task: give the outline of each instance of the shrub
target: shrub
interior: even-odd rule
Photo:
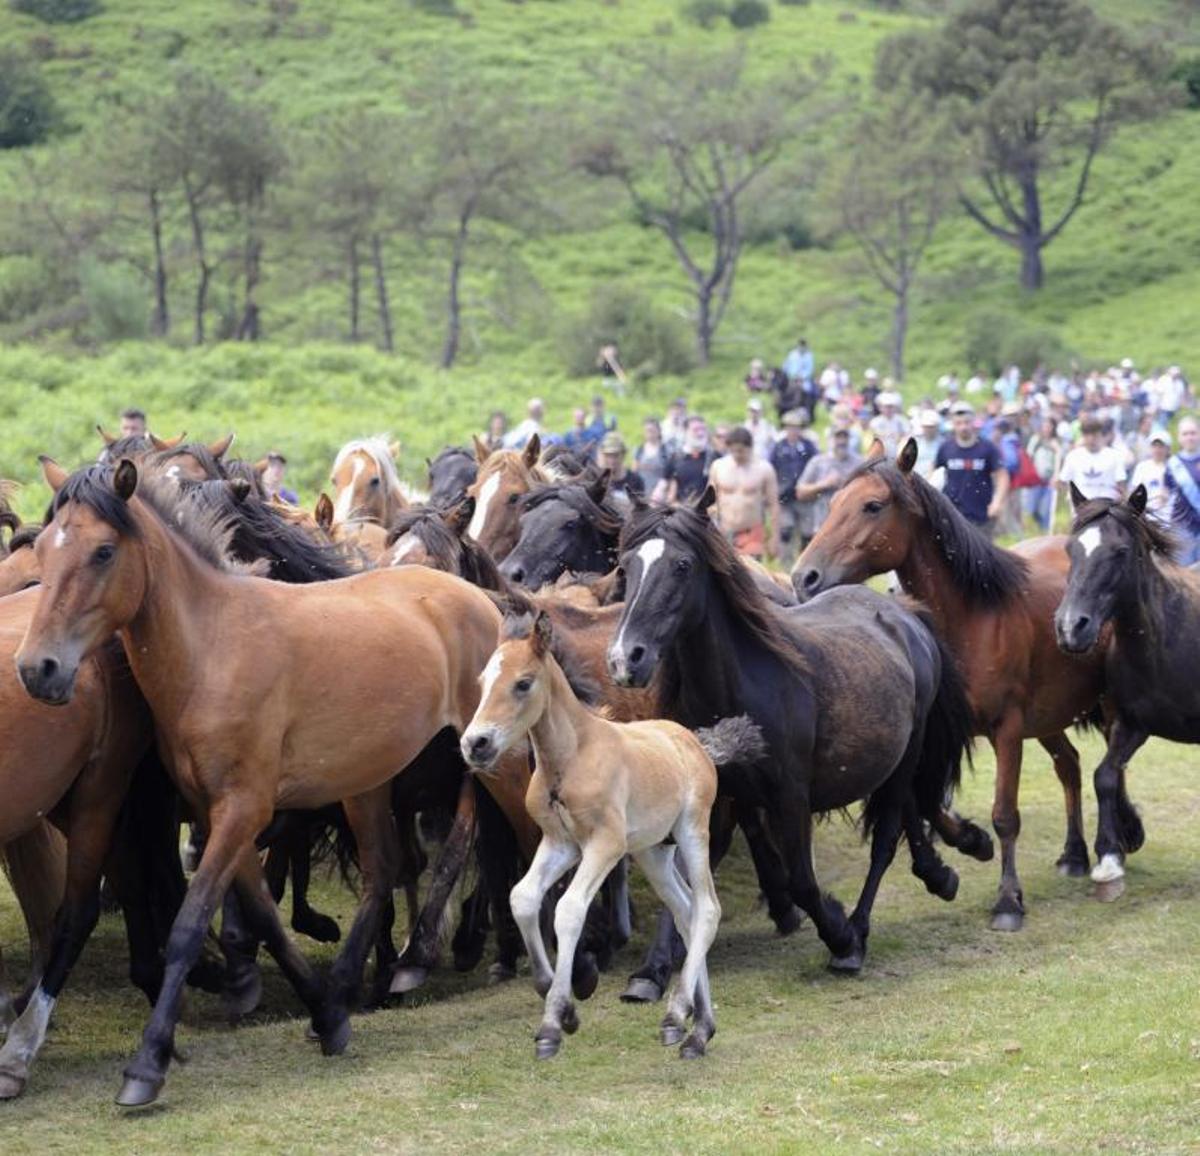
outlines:
[[[1180,61],[1173,70],[1170,79],[1181,84],[1186,94],[1187,105],[1191,108],[1200,108],[1200,57],[1193,57],[1189,59]]]
[[[100,13],[104,9],[100,0],[10,0],[10,6],[13,10],[33,17],[46,23],[59,24],[78,23]]]
[[[80,272],[80,285],[89,316],[98,337],[105,342],[145,337],[147,331],[148,311],[145,290],[137,275],[124,268],[88,260],[83,263]]]
[[[689,0],[681,10],[681,17],[686,21],[705,29],[710,29],[719,21],[726,18],[729,14],[728,5],[722,0]]]
[[[55,100],[36,67],[13,54],[2,53],[0,57],[0,149],[18,148],[40,143],[59,127],[61,120]]]
[[[1055,330],[1028,322],[1019,317],[999,312],[985,312],[974,315],[968,323],[964,353],[967,364],[981,367],[995,375],[1011,364],[1017,364],[1026,375],[1039,364],[1061,367],[1069,363],[1074,354]]]
[[[736,28],[745,29],[768,23],[771,17],[770,6],[763,0],[735,0],[729,11],[729,21]]]
[[[34,257],[19,254],[0,259],[0,325],[20,321],[55,303],[64,290],[45,263]]]

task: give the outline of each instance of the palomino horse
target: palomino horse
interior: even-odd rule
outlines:
[[[624,613],[609,652],[609,668],[618,684],[644,686],[657,677],[660,714],[692,727],[745,714],[763,728],[767,757],[724,769],[720,788],[743,804],[766,809],[783,847],[792,897],[811,917],[838,971],[858,971],[863,965],[874,898],[903,830],[914,854],[913,869],[931,889],[947,899],[945,871],[925,839],[922,819],[932,818],[955,783],[969,744],[969,714],[957,670],[928,623],[905,604],[860,587],[830,591],[812,605],[779,609],[764,597],[706,513],[716,496],[710,485],[695,506],[636,509],[622,537],[621,566],[625,579]],[[855,911],[848,919],[839,903],[820,890],[812,860],[812,825],[815,815],[846,806],[865,798],[864,826],[872,835],[870,868]],[[669,970],[667,960],[652,959],[648,971]]]
[[[904,590],[927,605],[962,670],[972,711],[974,733],[988,736],[997,758],[993,823],[1001,844],[1001,880],[991,926],[999,930],[1018,930],[1023,922],[1024,900],[1014,861],[1019,827],[1018,793],[1024,738],[1036,738],[1051,756],[1066,797],[1067,841],[1057,866],[1068,875],[1085,875],[1089,865],[1082,823],[1079,757],[1064,730],[1094,713],[1104,688],[1103,656],[1079,657],[1062,654],[1055,642],[1052,618],[1065,590],[1068,561],[1063,537],[1039,537],[1007,551],[994,545],[967,523],[945,496],[914,472],[916,444],[908,440],[894,464],[879,455],[862,466],[833,498],[830,515],[792,570],[797,595],[804,600],[838,585],[861,582],[869,576],[895,570]]]
[[[334,490],[332,524],[348,530],[356,524],[368,523],[388,529],[397,514],[409,504],[396,469],[395,458],[396,446],[390,445],[384,435],[351,440],[338,451],[331,472],[331,484]]]
[[[512,891],[511,905],[531,959],[535,986],[545,997],[544,1017],[536,1036],[536,1056],[545,1059],[558,1053],[564,1032],[573,1033],[580,1022],[569,994],[572,964],[587,910],[606,877],[628,852],[642,867],[658,895],[669,908],[688,949],[680,980],[662,1024],[663,1044],[680,1043],[694,1009],[696,1024],[680,1050],[685,1059],[701,1056],[715,1029],[705,960],[719,924],[720,910],[709,862],[709,820],[718,785],[714,754],[723,747],[723,760],[753,762],[762,752],[761,737],[751,725],[742,741],[722,743],[728,720],[707,734],[695,735],[675,723],[659,720],[616,724],[591,712],[578,701],[551,650],[552,625],[542,611],[535,617],[506,618],[498,647],[483,674],[481,703],[460,742],[465,760],[484,771],[506,750],[529,735],[536,762],[525,803],[544,834],[528,872]],[[557,967],[550,966],[539,923],[546,893],[574,866],[577,871],[555,909]]]
[[[534,433],[523,450],[489,450],[476,436],[474,443],[479,468],[475,481],[468,487],[467,494],[475,500],[474,512],[466,533],[498,561],[503,560],[515,545],[518,536],[519,502],[537,483],[552,480],[538,467],[541,445],[540,437]]]
[[[1196,678],[1200,631],[1200,573],[1173,562],[1177,544],[1169,531],[1146,514],[1147,490],[1139,485],[1124,503],[1101,499],[1088,501],[1072,486],[1075,519],[1068,548],[1070,568],[1065,594],[1054,618],[1059,647],[1070,654],[1096,653],[1104,662],[1115,715],[1105,756],[1094,774],[1099,814],[1092,879],[1102,884],[1113,883],[1125,876],[1124,857],[1143,845],[1144,828],[1126,793],[1125,772],[1129,760],[1151,735],[1192,744],[1200,742],[1200,694]]]
[[[479,701],[477,679],[493,648],[500,617],[489,596],[456,578],[417,566],[375,571],[333,582],[291,587],[224,569],[226,531],[190,503],[173,505],[153,484],[140,486],[137,465],[124,460],[113,471],[97,466],[55,478],[54,518],[36,544],[43,582],[16,664],[29,694],[51,704],[70,704],[87,657],[119,632],[135,678],[153,713],[160,747],[178,787],[208,828],[206,847],[168,940],[166,972],[158,1000],[118,1099],[126,1107],[156,1100],[170,1061],[184,977],[200,951],[210,921],[227,887],[234,885],[248,920],[305,1003],[325,1053],[339,1053],[350,1039],[348,1006],[360,984],[365,958],[391,917],[396,841],[390,798],[391,781],[446,727],[461,733]],[[357,843],[364,882],[359,910],[326,984],[287,937],[265,885],[254,841],[277,809],[314,809],[341,800]],[[382,710],[378,699],[382,687],[394,688]]]

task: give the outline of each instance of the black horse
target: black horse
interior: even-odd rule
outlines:
[[[537,486],[521,498],[519,536],[515,546],[500,565],[501,572],[508,580],[535,591],[553,582],[564,573],[605,574],[616,565],[617,547],[623,521],[620,511],[607,500],[610,474],[607,470],[598,475]]]
[[[1200,743],[1200,685],[1195,677],[1200,658],[1200,574],[1173,562],[1177,545],[1170,530],[1145,516],[1147,493],[1138,485],[1125,503],[1101,498],[1089,502],[1072,486],[1072,498],[1076,514],[1068,549],[1071,563],[1065,595],[1054,617],[1059,646],[1068,653],[1081,653],[1106,644],[1106,696],[1114,716],[1105,756],[1093,776],[1099,809],[1093,880],[1111,884],[1124,876],[1124,856],[1139,849],[1144,841],[1144,828],[1125,791],[1125,770],[1130,759],[1151,735],[1188,743]]]
[[[832,953],[832,968],[853,973],[862,967],[875,893],[904,830],[914,853],[913,869],[933,892],[946,887],[948,870],[928,844],[924,828],[956,783],[962,758],[970,749],[971,714],[955,664],[925,621],[909,604],[857,586],[831,590],[802,607],[779,609],[768,603],[706,513],[715,496],[710,486],[694,506],[636,510],[622,537],[620,565],[625,579],[625,610],[609,653],[609,669],[618,684],[644,686],[658,677],[660,713],[689,726],[707,725],[718,718],[747,713],[762,727],[769,755],[757,765],[723,769],[720,790],[742,804],[765,809],[782,844],[792,898],[808,914]],[[865,798],[864,827],[872,838],[870,868],[856,908],[848,919],[839,901],[820,891],[812,861],[813,816],[849,805]],[[657,979],[665,960],[659,944],[646,969]]]
[[[476,479],[478,464],[472,450],[459,446],[446,446],[432,460],[427,459],[427,480],[429,491],[429,503],[446,509],[461,502],[466,495],[467,489]]]

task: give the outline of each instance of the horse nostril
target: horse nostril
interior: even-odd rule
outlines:
[[[60,664],[57,659],[50,657],[46,657],[40,662],[39,671],[42,678],[47,679],[51,678],[58,672]]]
[[[819,586],[821,578],[820,572],[815,569],[809,569],[804,575],[802,580],[805,590],[811,591],[815,589]]]
[[[1086,629],[1090,622],[1090,616],[1079,616],[1076,620],[1074,628],[1077,633]]]
[[[641,645],[636,645],[629,651],[629,662],[635,665],[641,662],[645,655],[645,647]]]
[[[472,754],[477,756],[486,753],[490,743],[489,737],[480,735],[475,737],[471,743],[471,750]]]

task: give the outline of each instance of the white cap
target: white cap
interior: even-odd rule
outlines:
[[[1120,368],[1123,370],[1132,370],[1134,367],[1134,363],[1131,358],[1125,357],[1120,363]]]
[[[1158,429],[1152,432],[1149,438],[1150,443],[1160,442],[1168,448],[1172,447],[1172,439],[1169,431]]]
[[[919,425],[925,428],[934,427],[940,427],[941,421],[939,416],[934,410],[926,410],[921,412],[919,419]]]
[[[864,371],[864,380],[868,382],[874,382],[878,380],[879,376],[877,369],[869,368]]]
[[[889,406],[898,407],[901,402],[899,395],[893,392],[887,391],[878,394],[877,401],[880,406]]]

